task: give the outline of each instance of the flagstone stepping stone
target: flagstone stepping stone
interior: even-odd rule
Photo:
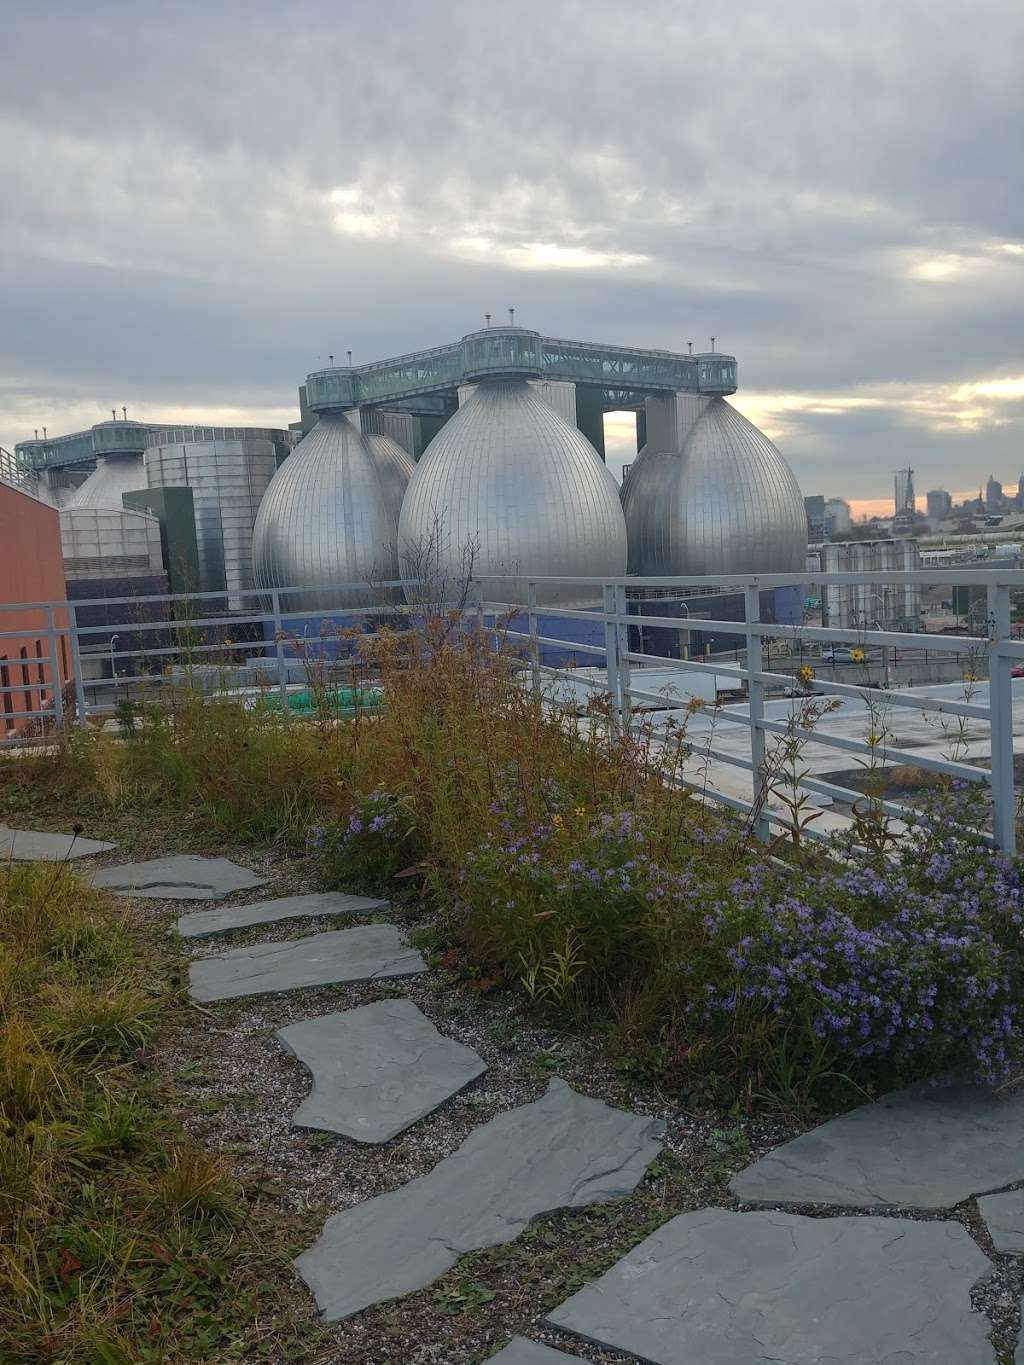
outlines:
[[[425,971],[426,965],[418,952],[405,944],[394,925],[375,924],[311,935],[300,939],[242,947],[218,955],[195,960],[190,966],[190,987],[193,1000],[205,1002],[286,991],[301,988],[405,976]]]
[[[922,1084],[891,1094],[830,1121],[769,1153],[732,1178],[729,1188],[738,1199],[752,1203],[818,1203],[854,1207],[894,1206],[924,1209],[948,1209],[968,1197],[1024,1180],[1024,1090],[1001,1097],[981,1086],[945,1083],[938,1085]]]
[[[387,908],[387,901],[337,892],[298,895],[197,912],[181,916],[177,923],[177,931],[183,938],[202,938],[239,929],[296,918],[329,916],[346,913],[365,914]]]
[[[443,1103],[486,1070],[486,1065],[475,1051],[442,1035],[410,999],[387,1000],[293,1024],[277,1031],[276,1036],[313,1074],[313,1090],[293,1116],[293,1126],[329,1130],[364,1143],[384,1143]]]
[[[736,1213],[721,1209],[705,1209],[675,1217],[631,1251],[612,1268],[548,1315],[547,1322],[593,1343],[632,1353],[655,1365],[751,1365],[768,1361],[791,1365],[996,1365],[995,1351],[987,1339],[989,1321],[971,1309],[970,1289],[993,1268],[961,1224],[950,1221],[913,1221],[873,1216],[816,1218],[767,1211]]]
[[[1024,1189],[987,1196],[978,1200],[978,1207],[997,1252],[1024,1254]]]
[[[501,1362],[501,1365],[557,1365],[576,1362],[576,1365],[589,1365],[578,1356],[571,1356],[542,1344],[535,1343],[525,1338],[516,1337],[504,1348],[488,1360],[488,1365],[492,1362]]]
[[[0,861],[29,862],[37,861],[58,862],[91,856],[114,849],[117,844],[83,838],[70,834],[18,829],[0,824]]]
[[[459,1148],[427,1174],[330,1217],[317,1243],[296,1259],[297,1270],[312,1290],[326,1320],[337,1321],[374,1304],[423,1288],[445,1273],[465,1253],[512,1241],[533,1218],[559,1209],[580,1207],[630,1194],[662,1146],[656,1139],[665,1126],[658,1120],[628,1113],[572,1091],[564,1081],[554,1078],[541,1099],[503,1113],[473,1131]]]
[[[92,878],[92,884],[97,887],[139,897],[191,900],[216,900],[232,893],[264,885],[267,880],[224,858],[179,854],[138,863],[131,863],[99,869]]]

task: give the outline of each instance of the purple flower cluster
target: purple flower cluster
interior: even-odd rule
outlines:
[[[1020,1006],[1024,999],[1024,956],[1022,940],[1022,881],[1019,867],[971,833],[950,794],[944,792],[921,818],[913,833],[887,861],[858,861],[831,873],[790,873],[786,884],[762,865],[748,870],[704,919],[709,937],[723,946],[729,979],[705,985],[701,1002],[689,1006],[706,1024],[727,1024],[731,1030],[743,1014],[768,1015],[825,1043],[843,1064],[873,1061],[906,1073],[972,1064],[980,1078],[996,1082],[1021,1061]]]
[[[324,859],[328,869],[328,880],[333,884],[373,889],[384,884],[402,865],[406,855],[405,842],[410,831],[403,828],[401,804],[392,793],[376,791],[357,804],[343,825],[314,829],[307,838],[307,847]]]

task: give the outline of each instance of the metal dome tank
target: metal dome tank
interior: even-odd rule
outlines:
[[[483,382],[433,439],[416,467],[402,507],[399,529],[403,578],[416,577],[416,562],[430,549],[431,572],[448,586],[446,596],[454,597],[465,571],[465,551],[472,546],[475,575],[614,577],[624,574],[626,563],[626,530],[615,481],[581,431],[566,422],[522,380]],[[595,589],[538,584],[539,605],[592,606],[600,595]],[[485,584],[486,598],[509,603],[526,603],[527,585],[506,580]]]
[[[621,491],[629,541],[629,570],[639,576],[781,573],[804,572],[806,566],[807,522],[801,490],[782,455],[769,439],[722,398],[687,398],[688,410],[680,409],[676,439],[648,425],[649,441],[632,466]]]
[[[122,494],[147,489],[147,480],[143,456],[137,453],[102,455],[98,457],[96,467],[64,505],[65,510],[86,508],[122,510]]]
[[[399,509],[415,465],[393,438],[379,434],[363,436],[356,418],[339,412],[324,413],[310,433],[306,435],[271,480],[257,515],[253,536],[254,573],[257,587],[316,587],[337,584],[398,579]],[[289,593],[282,605],[286,611],[314,611],[368,605],[366,590],[346,593]]]

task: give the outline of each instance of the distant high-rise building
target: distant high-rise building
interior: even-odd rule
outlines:
[[[984,500],[985,510],[990,513],[997,513],[1003,510],[1003,486],[994,476],[990,474],[985,490]]]
[[[928,519],[935,521],[945,520],[950,514],[952,509],[952,498],[949,492],[943,489],[936,489],[927,491],[926,498]]]
[[[807,520],[809,541],[813,543],[819,543],[827,539],[826,528],[826,502],[823,495],[804,496],[804,504]]]
[[[896,516],[903,514],[913,514],[915,510],[915,497],[913,476],[914,472],[910,467],[896,472],[894,478],[894,511]]]
[[[825,503],[826,520],[831,520],[831,529],[830,534],[845,534],[850,531],[852,524],[851,508],[848,502],[841,498],[830,498]]]
[[[1018,509],[1024,508],[1024,472],[1019,477],[1015,502]]]

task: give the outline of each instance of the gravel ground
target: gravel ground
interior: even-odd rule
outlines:
[[[512,1244],[466,1257],[435,1285],[327,1329],[327,1346],[314,1358],[318,1365],[468,1365],[485,1360],[517,1332],[599,1365],[638,1359],[593,1348],[539,1325],[543,1313],[594,1278],[651,1230],[679,1212],[714,1205],[742,1209],[725,1188],[731,1173],[800,1130],[778,1119],[748,1119],[687,1113],[673,1097],[623,1075],[611,1065],[599,1038],[544,1027],[524,1017],[520,1003],[506,995],[475,996],[437,965],[421,976],[378,983],[323,988],[188,1008],[152,1049],[148,1062],[168,1080],[185,1125],[207,1148],[232,1155],[242,1179],[257,1180],[284,1217],[317,1231],[325,1216],[423,1175],[494,1114],[538,1098],[553,1075],[608,1103],[666,1120],[665,1152],[630,1199],[537,1220]],[[362,1146],[333,1134],[291,1129],[290,1117],[310,1087],[309,1074],[273,1036],[276,1029],[299,1020],[395,996],[412,999],[440,1030],[479,1052],[489,1070],[459,1095],[384,1146]],[[959,1218],[996,1266],[974,1293],[975,1306],[993,1321],[993,1341],[1005,1362],[1012,1361],[1024,1282],[1024,1259],[995,1254],[973,1200],[945,1214],[909,1214],[893,1210],[893,1217]],[[378,916],[294,920],[180,945],[183,981],[187,960],[249,943],[277,941],[385,918],[414,932],[430,927],[424,907],[411,902]],[[318,889],[309,860],[274,849],[209,845],[202,850],[227,856],[269,879],[268,885],[230,900],[235,904]],[[148,822],[126,823],[115,832],[119,848],[91,862],[107,864],[198,848],[185,827],[163,832]],[[131,910],[172,934],[177,916],[210,904],[138,900]],[[315,1316],[313,1300],[298,1281],[294,1311]],[[793,1213],[851,1215],[851,1210],[778,1205]]]

